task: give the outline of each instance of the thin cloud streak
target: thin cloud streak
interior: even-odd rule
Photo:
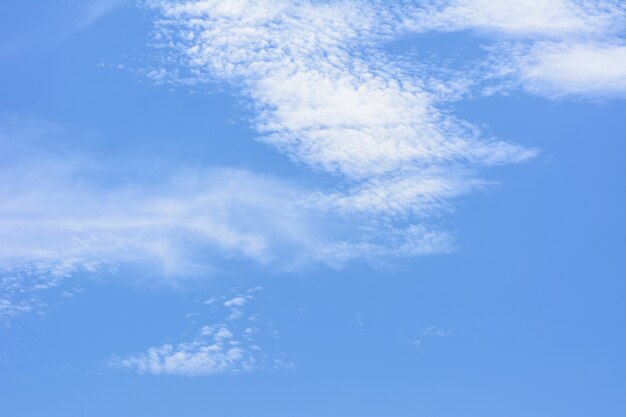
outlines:
[[[29,5],[21,13],[27,13],[30,23],[24,27],[18,27],[4,39],[0,43],[0,56],[6,56],[21,50],[41,45],[50,46],[61,42],[90,27],[111,13],[125,6],[135,3],[131,0],[71,0],[63,2],[29,2],[36,4]]]
[[[148,185],[129,181],[116,185],[106,185],[94,182],[94,169],[99,175],[108,172],[106,164],[95,165],[91,157],[47,151],[35,145],[59,127],[27,121],[28,129],[9,129],[0,135],[0,141],[6,151],[0,174],[0,321],[6,324],[20,316],[44,311],[47,297],[63,290],[73,277],[130,275],[177,284],[181,279],[214,275],[231,262],[244,261],[276,270],[294,270],[311,263],[322,263],[336,268],[355,258],[371,259],[382,256],[408,256],[446,250],[449,246],[449,238],[446,233],[424,227],[384,233],[384,227],[368,228],[366,220],[317,203],[318,191],[305,188],[278,178],[228,168],[188,169],[165,177],[157,184]]]

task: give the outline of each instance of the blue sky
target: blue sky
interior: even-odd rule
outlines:
[[[309,1],[182,1],[35,0],[0,4],[0,415],[105,416],[373,416],[486,417],[622,416],[626,411],[626,191],[626,9],[619,1],[455,0],[391,2]]]

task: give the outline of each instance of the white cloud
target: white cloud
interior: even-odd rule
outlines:
[[[519,77],[526,88],[531,92],[556,98],[569,95],[580,96],[613,96],[626,94],[626,45],[621,45],[594,43],[582,43],[578,44],[560,43],[548,43],[534,46],[528,55],[521,59]]]
[[[248,96],[256,113],[254,125],[261,139],[303,166],[335,175],[335,186],[323,189],[306,188],[286,181],[241,170],[215,169],[188,171],[165,178],[159,187],[128,182],[117,187],[99,185],[90,171],[102,169],[102,162],[76,155],[59,155],[29,148],[27,143],[1,131],[6,163],[0,169],[0,264],[22,287],[1,303],[10,316],[29,309],[28,297],[59,279],[80,272],[101,272],[130,265],[142,267],[145,274],[176,276],[209,273],[219,258],[253,259],[256,263],[290,268],[311,260],[337,266],[350,259],[417,255],[448,251],[455,246],[450,233],[428,225],[429,218],[451,210],[453,199],[491,184],[477,175],[483,167],[527,161],[536,151],[483,135],[478,128],[456,117],[440,93],[479,84],[479,80],[433,80],[422,72],[410,72],[378,48],[377,44],[412,32],[476,30],[485,33],[486,43],[514,42],[510,52],[492,54],[493,63],[468,72],[471,76],[487,78],[485,71],[499,71],[497,78],[522,85],[529,91],[552,97],[568,95],[616,95],[625,92],[624,47],[617,39],[626,7],[615,1],[529,0],[515,2],[476,0],[437,1],[392,5],[384,3],[239,0],[230,2],[206,0],[183,2],[157,1],[150,3],[161,12],[156,35],[190,74],[185,82],[224,81]],[[92,16],[100,16],[118,2],[95,3]],[[22,271],[34,271],[35,283]]]
[[[450,200],[486,184],[474,174],[480,167],[519,162],[533,157],[536,152],[511,143],[483,137],[477,128],[452,116],[420,78],[405,73],[390,63],[388,57],[373,48],[375,40],[406,31],[406,25],[381,3],[240,1],[226,6],[220,1],[153,2],[164,16],[157,24],[157,37],[163,45],[171,48],[198,83],[213,79],[226,81],[242,91],[251,99],[257,114],[255,123],[260,139],[304,165],[336,175],[340,185],[335,189],[320,191],[309,198],[310,206],[359,218],[370,235],[384,236],[384,242],[355,240],[337,242],[327,247],[326,255],[336,253],[342,258],[394,253],[412,255],[450,249],[448,236],[412,222],[450,208]],[[385,217],[391,226],[376,230],[372,225]]]
[[[214,341],[217,342],[222,342],[227,339],[232,339],[233,335],[226,327],[220,327],[220,329],[218,330],[214,336]]]
[[[245,305],[247,301],[247,298],[242,296],[238,296],[224,302],[224,306],[229,308],[235,306],[240,307]]]
[[[433,167],[442,168],[453,162],[486,165],[522,161],[533,153],[508,143],[481,139],[475,129],[439,110],[435,101],[420,85],[421,81],[398,73],[396,69],[353,49],[382,30],[374,9],[348,2],[328,3],[247,1],[245,6],[225,14],[219,2],[203,1],[171,5],[167,3],[161,5],[164,16],[162,37],[177,31],[177,37],[168,39],[185,58],[185,63],[196,71],[236,83],[253,99],[258,110],[257,128],[263,135],[263,140],[300,162],[355,180],[383,179],[390,174],[420,171]]]
[[[244,372],[253,370],[255,366],[255,359],[238,346],[229,346],[222,343],[207,345],[195,342],[193,343],[185,343],[174,346],[168,344],[151,348],[145,354],[116,361],[113,366],[135,369],[142,373],[183,375],[190,376],[219,374],[227,372]]]
[[[340,207],[340,199],[313,189],[307,189],[280,179],[240,170],[222,168],[189,170],[163,176],[149,185],[128,181],[117,185],[102,184],[111,172],[105,161],[63,150],[62,145],[49,152],[43,143],[64,132],[62,128],[28,119],[10,118],[0,124],[0,142],[4,151],[0,158],[0,286],[3,296],[1,315],[8,320],[22,313],[41,309],[46,290],[68,290],[59,285],[74,276],[118,274],[123,271],[139,268],[141,277],[174,279],[211,274],[231,259],[247,259],[282,270],[295,268],[302,263],[322,262],[335,267],[352,258],[426,253],[439,249],[445,250],[448,238],[446,233],[424,227],[371,225],[364,203],[358,214]],[[233,308],[231,320],[240,318],[242,303],[247,297],[222,301]]]
[[[590,97],[608,97],[623,96],[625,91],[624,72],[624,36],[626,32],[626,3],[619,0],[529,0],[510,1],[506,0],[451,0],[431,2],[435,6],[418,8],[405,14],[404,25],[408,30],[419,33],[429,31],[450,32],[472,30],[483,34],[482,41],[500,46],[496,55],[491,57],[493,66],[485,66],[472,76],[479,79],[484,76],[493,80],[496,72],[507,80],[499,89],[506,89],[520,84],[526,91],[552,98],[561,98],[567,96]],[[503,41],[515,43],[499,44]]]
[[[109,362],[112,367],[132,370],[155,375],[175,375],[194,376],[249,372],[257,370],[288,369],[294,365],[284,360],[284,355],[261,347],[259,343],[263,344],[262,338],[265,334],[275,338],[274,328],[266,324],[267,329],[260,328],[261,324],[252,328],[245,326],[245,319],[242,324],[237,321],[226,324],[220,323],[202,326],[198,331],[196,336],[192,341],[176,344],[166,344],[150,348],[144,353],[129,356],[124,358],[116,357]],[[230,300],[240,299],[251,300],[242,295],[238,295]],[[227,311],[221,310],[217,313],[228,314],[229,306],[224,306]],[[194,313],[204,317],[206,312]],[[243,307],[245,303],[238,306]]]
[[[409,243],[415,231],[403,237],[400,230],[392,229],[390,234],[370,234],[369,240],[358,230],[364,225],[359,220],[338,212],[320,199],[317,205],[312,203],[315,193],[295,187],[275,178],[259,176],[246,171],[225,169],[189,171],[165,179],[158,187],[127,184],[120,187],[99,187],[86,181],[80,173],[66,167],[57,169],[28,164],[5,168],[0,174],[4,180],[0,188],[0,265],[10,271],[34,267],[39,275],[66,277],[78,272],[101,272],[130,265],[142,265],[145,274],[170,277],[208,274],[222,256],[251,259],[260,264],[270,264],[285,268],[310,260],[332,263],[338,258],[345,259],[369,254],[366,248],[378,244],[385,246],[391,254],[394,250],[392,239],[402,243],[397,248]],[[352,247],[353,255],[332,255],[336,245]],[[435,237],[436,232],[422,227],[420,240]],[[225,301],[227,305],[239,306],[243,298]]]
[[[125,268],[140,268],[143,278],[176,278],[211,274],[226,259],[251,259],[257,263],[284,268],[315,258],[318,247],[322,248],[329,243],[316,233],[316,214],[310,214],[301,201],[305,192],[279,179],[257,175],[245,171],[225,169],[193,170],[165,176],[162,183],[150,186],[130,183],[105,187],[97,178],[107,178],[109,170],[89,158],[60,152],[48,152],[37,144],[54,130],[27,119],[28,129],[17,129],[8,121],[0,126],[0,144],[4,150],[0,158],[0,312],[0,322],[6,322],[23,313],[43,310],[45,296],[68,289],[60,285],[76,275],[112,275]]]
[[[313,230],[315,222],[303,208],[298,208],[296,191],[278,180],[256,176],[248,172],[232,170],[214,170],[181,174],[158,189],[131,186],[114,190],[104,190],[82,184],[75,178],[52,178],[55,174],[37,169],[36,179],[27,179],[28,185],[19,186],[19,175],[0,175],[6,181],[0,189],[0,290],[3,300],[0,315],[8,319],[42,304],[41,296],[71,277],[78,275],[110,275],[122,269],[139,267],[144,278],[177,278],[210,274],[225,258],[250,259],[260,264],[271,264],[278,268],[290,268],[295,263],[308,261],[327,244]],[[284,212],[290,205],[294,207],[290,215]],[[230,302],[237,306],[239,298]]]
[[[407,26],[419,31],[426,29],[444,31],[474,30],[491,32],[513,37],[561,38],[566,37],[585,37],[601,35],[620,30],[625,9],[623,3],[618,0],[518,0],[514,1],[504,0],[442,0],[431,2],[432,7],[418,8],[412,19],[407,21]]]
[[[271,262],[275,254],[271,251],[273,230],[282,228],[279,240],[297,240],[290,234],[308,227],[304,219],[296,219],[301,213],[282,217],[277,215],[291,199],[287,195],[294,192],[278,181],[235,170],[213,170],[208,172],[181,174],[159,190],[132,187],[100,193],[95,188],[72,189],[72,181],[56,183],[47,178],[35,187],[33,183],[22,195],[5,195],[1,207],[0,233],[2,237],[0,261],[7,262],[29,259],[53,260],[65,261],[56,266],[68,272],[78,266],[87,268],[91,263],[157,262],[164,275],[175,274],[203,267],[194,263],[193,252],[203,247],[229,251],[262,263]]]
[[[192,259],[207,257],[203,250],[223,251],[265,263],[274,261],[284,241],[292,248],[319,244],[315,240],[315,216],[308,214],[304,205],[307,191],[280,179],[229,168],[191,169],[163,175],[155,184],[148,185],[131,180],[112,186],[102,183],[112,173],[106,163],[87,156],[65,151],[59,146],[52,152],[39,144],[59,134],[56,128],[27,119],[18,123],[11,119],[0,124],[0,145],[4,149],[0,159],[0,267],[37,263],[38,272],[47,268],[56,276],[66,275],[78,268],[93,272],[104,264],[122,264],[128,261],[147,262],[157,266],[165,274],[185,273],[185,269],[203,268]]]

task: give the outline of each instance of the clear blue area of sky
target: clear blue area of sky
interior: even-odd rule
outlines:
[[[46,317],[28,316],[0,331],[0,416],[257,416],[590,417],[622,417],[626,411],[626,100],[550,100],[519,93],[462,101],[456,108],[460,116],[480,125],[491,135],[541,150],[540,156],[527,163],[484,171],[486,177],[500,182],[497,187],[458,199],[455,211],[442,220],[456,235],[458,249],[453,253],[393,261],[383,267],[356,262],[339,269],[313,265],[295,273],[276,272],[246,262],[234,263],[227,273],[173,288],[166,285],[145,285],[133,277],[74,278],[84,291],[71,299],[53,301]],[[86,152],[108,167],[107,176],[93,178],[105,184],[127,181],[156,182],[182,167],[237,167],[317,185],[330,179],[290,162],[288,158],[258,142],[248,124],[247,108],[231,90],[206,92],[155,85],[134,70],[148,64],[156,52],[149,47],[152,16],[134,8],[118,9],[83,30],[68,30],[62,12],[51,12],[44,1],[4,2],[0,8],[0,113],[57,123],[63,130],[38,145],[59,153]],[[113,354],[134,353],[181,336],[187,328],[185,316],[201,300],[234,287],[251,287],[262,285],[261,306],[280,328],[280,339],[266,340],[288,355],[297,369],[199,377],[154,376],[107,368],[103,362]],[[473,36],[456,34],[435,41],[455,52],[459,43],[476,44]],[[435,327],[446,335],[424,334],[424,330]]]

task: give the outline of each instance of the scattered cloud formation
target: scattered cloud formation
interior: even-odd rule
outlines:
[[[517,85],[531,93],[555,99],[571,96],[596,98],[601,97],[623,97],[626,92],[624,85],[624,50],[626,46],[626,3],[618,0],[524,0],[513,2],[502,0],[444,0],[432,2],[410,14],[403,21],[410,31],[417,32],[437,31],[441,32],[472,31],[479,33],[483,42],[490,45],[495,54],[484,59],[491,63],[480,70],[489,78],[502,76],[504,82],[499,91]],[[480,78],[480,73],[473,73],[475,77]]]
[[[76,274],[113,272],[129,267],[140,267],[144,275],[176,276],[208,274],[223,259],[243,259],[288,270],[311,261],[339,267],[349,260],[442,253],[455,248],[451,234],[437,226],[437,217],[452,210],[456,198],[491,185],[481,174],[486,168],[530,160],[538,151],[485,135],[481,129],[455,115],[454,100],[473,94],[517,88],[548,97],[619,97],[626,92],[624,28],[626,5],[610,0],[503,1],[453,0],[402,3],[335,1],[204,0],[200,1],[147,1],[157,13],[156,44],[176,70],[156,68],[149,75],[156,80],[185,76],[184,83],[224,83],[247,99],[255,115],[253,123],[260,139],[301,166],[333,176],[335,185],[319,189],[244,170],[213,168],[180,172],[164,177],[159,185],[128,181],[115,185],[98,183],[89,172],[111,168],[88,156],[44,150],[30,140],[57,128],[34,124],[16,129],[12,122],[3,119],[0,140],[4,153],[0,170],[0,265],[2,272],[1,317],[11,318],[30,311],[43,302],[40,294]],[[441,78],[428,60],[415,59],[413,72],[383,46],[404,36],[431,33],[474,32],[476,40],[488,46],[479,61],[467,61],[467,71],[453,71]],[[81,24],[90,24],[124,2],[95,0],[82,5]],[[239,310],[231,312],[231,320],[239,319]]]
[[[0,267],[0,326],[9,327],[15,319],[26,314],[32,314],[45,315],[49,306],[49,299],[56,297],[71,298],[82,291],[72,278],[79,272],[90,274],[98,274],[102,276],[116,272],[113,266],[105,266],[96,261],[79,264],[69,257],[63,262],[43,259],[33,260],[20,264],[8,264],[4,261]]]
[[[176,345],[168,344],[150,348],[144,353],[124,358],[115,357],[110,363],[112,367],[132,370],[153,375],[173,375],[194,376],[249,372],[256,370],[290,369],[295,366],[286,359],[285,355],[260,346],[258,340],[268,336],[276,338],[276,330],[271,324],[260,320],[258,313],[252,316],[241,314],[235,321],[231,317],[233,313],[241,310],[248,301],[252,302],[260,291],[258,287],[238,294],[221,305],[215,304],[218,309],[211,314],[228,315],[225,322],[204,325],[196,331],[196,337],[190,342],[180,343]],[[195,313],[194,322],[202,319],[206,312],[202,314]],[[217,298],[225,298],[224,294]]]
[[[142,373],[147,373],[157,375],[162,374],[194,376],[219,374],[229,372],[245,372],[254,370],[256,366],[256,361],[253,355],[238,346],[239,342],[232,340],[233,336],[226,328],[222,327],[212,338],[207,338],[211,333],[202,332],[202,339],[187,343],[181,343],[175,346],[168,344],[151,348],[144,354],[120,360],[113,360],[111,366],[134,369]]]
[[[405,342],[406,343],[414,347],[418,348],[422,347],[430,341],[441,338],[452,336],[452,332],[441,328],[436,326],[429,326],[419,330],[409,328],[405,328],[401,330],[401,335]]]

